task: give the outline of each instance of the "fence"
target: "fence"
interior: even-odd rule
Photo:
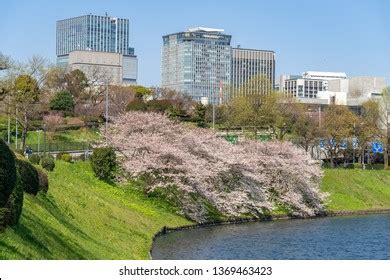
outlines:
[[[38,147],[38,144],[27,144],[27,146],[31,148],[33,152],[44,152],[44,151],[49,152],[63,152],[78,151],[82,151],[91,150],[92,148],[89,142],[64,142],[62,143],[48,143],[45,149],[45,145],[41,144]]]

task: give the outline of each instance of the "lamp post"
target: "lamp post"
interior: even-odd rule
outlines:
[[[39,130],[37,131],[38,135],[38,143],[37,152],[39,156],[40,153],[40,136],[41,130]]]

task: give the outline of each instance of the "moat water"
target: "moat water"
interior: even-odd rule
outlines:
[[[153,259],[176,259],[180,260],[199,259],[283,259],[312,259],[316,260],[327,259],[390,259],[390,215],[376,215],[341,217],[335,217],[301,220],[284,220],[233,225],[228,225],[195,229],[171,233],[157,238],[153,246],[152,255]]]

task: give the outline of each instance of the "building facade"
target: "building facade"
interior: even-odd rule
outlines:
[[[287,95],[287,96],[301,98],[317,98],[318,93],[322,91],[329,91],[329,84],[335,81],[346,80],[347,78],[346,73],[334,72],[305,71],[301,76],[297,75],[282,75],[280,79],[280,91]]]
[[[172,89],[190,97],[194,100],[198,102],[207,98],[210,103],[218,103],[227,98],[229,93],[229,86],[231,78],[231,48],[230,46],[231,36],[223,33],[223,29],[202,28],[192,28],[185,32],[181,32],[163,36],[162,61],[162,87]]]
[[[65,66],[69,65],[73,69],[87,70],[95,69],[99,69],[107,75],[107,69],[113,69],[113,80],[109,83],[116,84],[135,84],[137,79],[138,61],[133,48],[129,47],[129,20],[109,16],[87,15],[56,21],[56,44],[57,64]],[[120,70],[117,69],[119,64]],[[111,54],[117,54],[116,56]]]
[[[275,85],[275,53],[272,51],[260,50],[252,49],[232,48],[232,76],[231,80],[232,96],[233,97],[237,95],[246,95],[255,93],[264,94],[270,93],[273,89]]]
[[[69,53],[68,65],[71,70],[78,69],[84,72],[88,79],[98,79],[105,83],[117,85],[132,85],[136,84],[137,78],[137,61],[135,57],[118,53],[83,51],[73,51]]]

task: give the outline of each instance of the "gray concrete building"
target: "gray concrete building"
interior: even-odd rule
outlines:
[[[134,48],[129,47],[129,36],[130,32],[129,25],[129,19],[124,19],[108,16],[99,16],[91,14],[57,21],[56,28],[56,44],[57,64],[63,66],[68,66],[72,69],[79,69],[87,73],[87,77],[92,75],[90,73],[100,71],[100,76],[111,77],[110,84],[136,84],[138,68],[138,60],[134,53]]]
[[[137,58],[134,56],[125,55],[118,53],[83,51],[72,51],[69,55],[68,64],[71,70],[78,69],[84,72],[88,79],[98,78],[106,83],[118,85],[129,85],[136,84],[137,78]]]

